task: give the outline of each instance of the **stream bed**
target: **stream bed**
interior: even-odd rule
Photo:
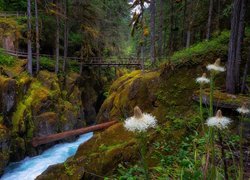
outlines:
[[[93,133],[91,132],[80,136],[76,141],[68,143],[64,143],[58,144],[50,148],[45,151],[40,155],[33,157],[28,157],[23,160],[19,162],[12,163],[6,168],[4,173],[2,177],[0,179],[3,180],[33,180],[43,172],[51,165],[52,165],[64,162],[67,158],[75,154],[80,144],[89,140],[93,135]]]

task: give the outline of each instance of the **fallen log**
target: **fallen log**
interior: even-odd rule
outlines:
[[[245,103],[249,104],[250,102],[250,97],[242,95],[233,95],[215,90],[214,93],[214,97],[213,106],[217,108],[229,109],[235,111],[236,113],[236,109],[242,106],[243,103]],[[207,89],[204,90],[202,97],[202,104],[208,106],[209,106],[210,102],[209,95],[209,90]],[[199,93],[201,92],[197,91],[192,95],[192,100],[199,102],[200,100]],[[247,115],[248,118],[250,115]]]
[[[34,137],[32,140],[32,146],[35,147],[39,146],[40,145],[45,144],[59,140],[72,136],[80,135],[83,134],[94,131],[105,129],[113,125],[119,121],[109,121],[111,122],[103,123],[99,124],[88,127],[78,129],[74,130],[67,131],[55,134],[47,135],[49,136],[38,137]]]

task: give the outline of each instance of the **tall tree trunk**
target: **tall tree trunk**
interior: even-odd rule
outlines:
[[[173,2],[174,4],[173,0],[170,0],[170,24],[169,28],[170,27],[169,42],[169,54],[171,54],[173,50],[173,31],[174,17],[174,6]]]
[[[154,65],[155,61],[155,19],[156,9],[155,0],[151,0],[150,7],[150,15],[151,13],[150,20],[150,53],[151,61]]]
[[[209,40],[211,35],[211,21],[212,17],[213,5],[213,0],[210,0],[209,5],[208,19],[207,26],[207,30],[206,39]]]
[[[219,32],[220,30],[220,16],[221,8],[221,4],[220,0],[217,0],[217,19],[216,28]]]
[[[60,36],[59,32],[60,34],[59,29],[60,29],[59,18],[59,1],[57,0],[56,3],[57,8],[56,21],[56,58],[55,73],[57,74],[59,70],[59,44],[60,46],[59,42],[60,44],[59,34]]]
[[[191,34],[193,21],[193,0],[192,0],[188,3],[190,3],[188,9],[188,18],[187,31],[186,44],[186,48],[190,47],[191,38]]]
[[[82,45],[80,52],[80,75],[82,75],[83,71],[83,52],[84,50]]]
[[[228,55],[227,68],[226,89],[228,93],[235,94],[238,90],[240,77],[239,76],[239,70],[241,59],[241,46],[243,38],[244,28],[244,16],[245,0],[234,0],[232,15],[231,24],[231,33],[230,37]]]
[[[28,71],[31,76],[32,74],[32,50],[31,35],[31,0],[28,0],[27,3],[27,10],[28,26],[27,41],[28,57]]]
[[[248,73],[250,66],[250,49],[249,47],[248,57],[244,70],[242,81],[241,89],[241,93],[244,93],[245,91],[246,81]]]
[[[187,4],[187,0],[184,0],[183,15],[183,20],[182,24],[183,28],[182,33],[182,45],[185,46],[186,34],[185,35],[186,27],[186,16]]]
[[[64,0],[64,11],[65,15],[64,13],[65,17],[64,32],[64,55],[63,68],[63,72],[67,71],[66,70],[66,63],[68,51],[68,31],[69,33],[68,26],[68,0]]]
[[[143,73],[144,71],[144,51],[145,41],[144,43],[145,39],[144,34],[143,32],[141,35],[141,41],[142,41],[140,49],[141,51],[141,65],[142,67],[141,66]],[[141,14],[141,20],[143,26],[144,23],[144,3],[142,2],[140,2]]]
[[[190,27],[192,26],[188,25],[187,35],[186,44],[186,48],[189,48],[190,47],[191,35],[191,28]]]
[[[164,18],[163,13],[164,5],[164,1],[162,0],[160,0],[160,5],[159,3],[160,8],[159,21],[159,27],[158,38],[159,36],[158,45],[158,55],[160,59],[163,54],[163,30]]]
[[[241,57],[241,53],[243,41],[244,35],[245,23],[244,23],[246,8],[246,0],[242,0],[242,3],[240,13],[240,18],[238,34],[237,45],[236,53],[235,64],[235,75],[236,91],[238,92],[240,89],[240,73]]]
[[[39,34],[39,26],[38,13],[37,0],[35,0],[35,17],[36,33],[36,72],[38,73],[40,69],[40,65],[39,61],[40,51]]]

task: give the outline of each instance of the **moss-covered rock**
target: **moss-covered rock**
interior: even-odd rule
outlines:
[[[125,118],[129,116],[136,105],[140,106],[144,111],[152,111],[155,107],[157,98],[155,93],[159,85],[159,77],[160,73],[155,71],[149,72],[144,73],[138,70],[123,76],[114,82],[111,87],[109,93],[108,97],[102,105],[97,118],[99,122],[103,122],[108,121],[112,119],[117,119],[117,120]]]
[[[31,77],[25,70],[26,61],[19,60],[10,66],[1,66],[0,73],[0,124],[7,128],[8,136],[2,136],[2,132],[0,133],[4,140],[0,142],[8,145],[8,151],[0,149],[0,157],[4,160],[0,166],[0,176],[3,168],[9,161],[9,156],[11,156],[11,161],[18,161],[28,155],[32,156],[37,154],[48,148],[56,143],[51,143],[47,145],[43,145],[36,148],[32,148],[31,141],[34,136],[41,136],[51,134],[83,127],[87,124],[92,124],[96,119],[96,115],[99,108],[96,103],[99,95],[102,93],[103,80],[104,78],[97,76],[93,69],[88,69],[84,70],[84,77],[76,73],[70,73],[65,76],[57,76],[55,73],[43,70],[39,72],[36,76]],[[72,140],[72,138],[68,138],[67,140]]]

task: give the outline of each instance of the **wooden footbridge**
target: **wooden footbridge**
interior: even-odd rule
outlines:
[[[111,122],[102,123],[100,124],[87,127],[74,130],[66,131],[61,133],[53,134],[46,136],[39,137],[35,137],[32,139],[32,143],[33,147],[36,147],[40,145],[45,144],[56,141],[69,137],[84,134],[90,132],[96,131],[98,130],[102,130],[111,126],[118,122],[119,121],[109,121]]]
[[[85,58],[87,57],[82,58],[78,57],[68,57],[66,58],[68,62],[77,63],[80,65],[85,66],[92,66],[111,67],[123,66],[130,67],[128,66],[137,67],[141,67],[142,63],[141,59],[140,58],[132,57],[91,57]],[[4,50],[4,51],[6,54],[20,58],[22,58],[27,59],[28,55],[28,53],[27,52],[15,51],[8,50]],[[55,59],[55,56],[46,54],[40,54],[41,57],[46,57],[51,59]],[[59,57],[60,61],[61,60],[65,58],[62,56]],[[36,57],[36,53],[33,53],[32,56],[35,57]]]

